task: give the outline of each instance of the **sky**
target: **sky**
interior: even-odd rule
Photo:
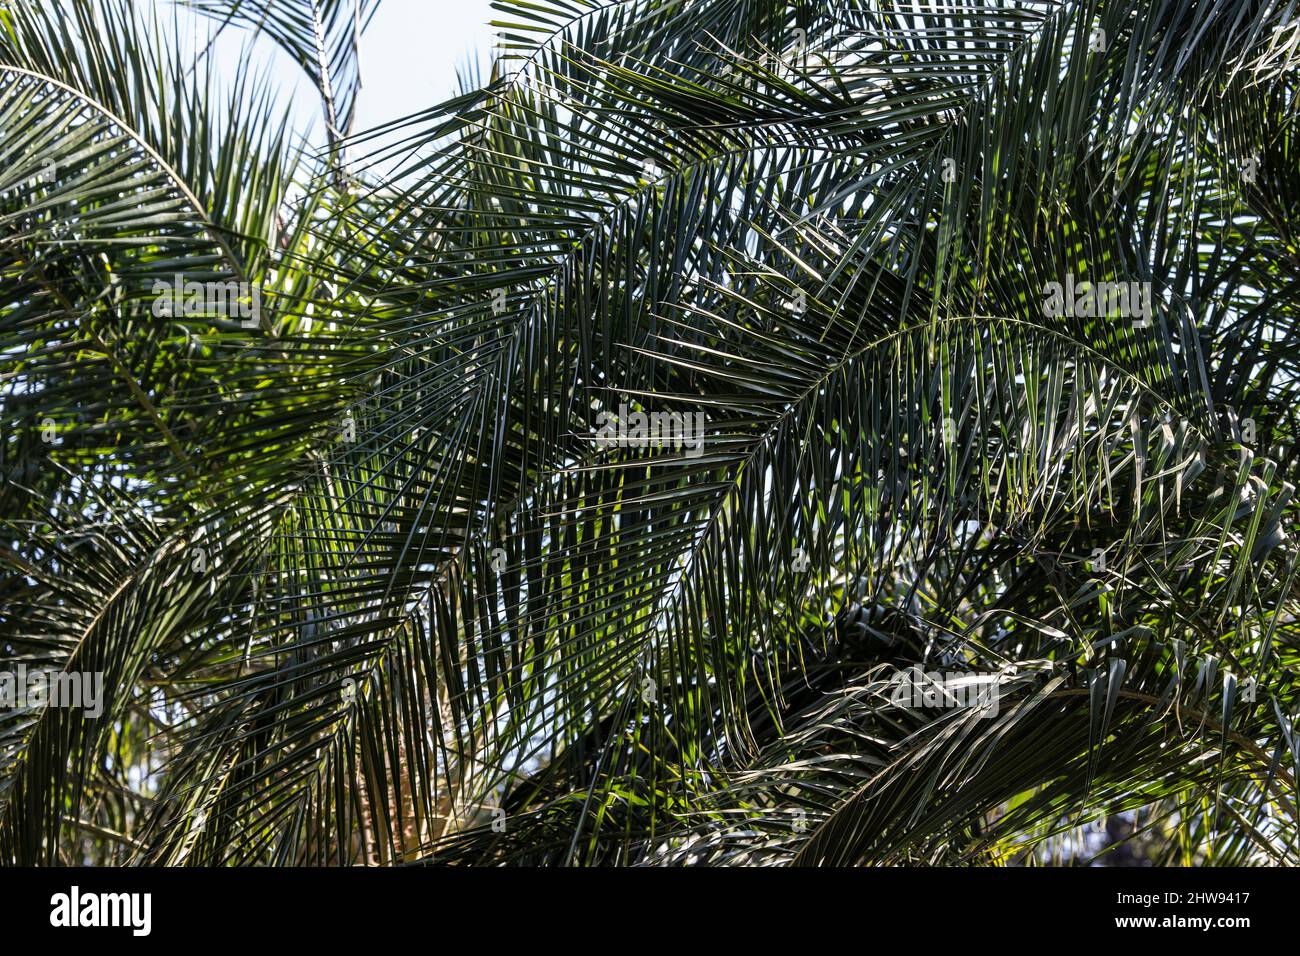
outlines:
[[[476,50],[484,58],[496,32],[486,24],[499,15],[490,9],[490,0],[383,0],[363,39],[361,61],[363,88],[358,101],[357,130],[419,111],[455,93],[456,70],[472,60]]]
[[[354,134],[425,109],[457,93],[457,69],[463,71],[477,59],[484,74],[496,31],[487,24],[500,15],[491,9],[490,0],[382,0],[362,39],[360,61],[362,88],[358,98]],[[266,39],[259,40],[249,50],[249,31],[227,28],[217,39],[212,53],[219,76],[231,77],[248,68],[267,66],[292,108],[295,126],[319,145],[323,139],[319,96],[298,65]],[[195,41],[201,49],[214,27],[214,21],[194,18]],[[374,146],[363,146],[354,152],[366,152]]]

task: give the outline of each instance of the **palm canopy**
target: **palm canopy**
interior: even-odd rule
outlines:
[[[0,648],[5,666],[104,675],[103,713],[37,704],[0,711],[0,858],[10,863],[297,864],[829,864],[1037,862],[1089,819],[1143,808],[1162,863],[1297,863],[1296,510],[1300,208],[1295,11],[1279,2],[894,3],[883,0],[496,0],[503,52],[487,82],[392,126],[394,173],[344,159],[357,73],[356,40],[375,4],[194,2],[224,29],[262,30],[303,65],[321,92],[329,144],[319,157],[296,149],[263,77],[225,84],[163,43],[167,28],[115,0],[0,10],[4,533]],[[159,281],[255,285],[262,301],[255,319],[156,308]],[[997,696],[993,710],[899,697],[897,675],[912,667],[977,675]],[[599,441],[599,423],[636,418],[702,428],[690,442]]]

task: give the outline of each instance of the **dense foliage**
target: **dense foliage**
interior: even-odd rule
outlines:
[[[352,128],[362,32],[378,4],[344,0],[193,0],[180,11],[113,0],[65,0],[0,8],[0,523],[0,668],[102,675],[102,713],[32,701],[0,710],[0,859],[8,863],[297,864],[981,864],[1087,858],[1092,822],[1126,818],[1147,862],[1296,864],[1300,643],[1295,491],[1300,383],[1300,13],[1274,0],[948,0],[497,0],[502,49],[489,78],[393,127],[381,157]],[[320,149],[302,149],[264,75],[222,69],[176,40],[176,15],[268,38],[301,65],[322,97]],[[910,667],[984,680],[996,707],[949,706],[896,693]],[[667,441],[644,441],[647,422],[674,429]]]

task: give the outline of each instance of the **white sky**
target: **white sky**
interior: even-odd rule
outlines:
[[[456,94],[457,71],[465,72],[477,60],[481,75],[487,75],[488,54],[496,33],[487,23],[500,15],[491,9],[489,0],[382,0],[362,40],[360,62],[362,83],[353,130],[354,135],[392,120],[416,113]],[[250,30],[228,27],[218,38],[212,53],[219,76],[230,78],[251,67],[267,64],[282,91],[282,101],[291,105],[295,126],[317,145],[323,143],[319,96],[296,63],[267,40],[259,40],[249,52]],[[216,24],[211,19],[194,18],[196,48],[202,49]],[[365,153],[376,146],[366,145],[356,152]]]
[[[358,104],[356,131],[424,109],[454,94],[456,71],[474,60],[476,53],[486,62],[487,51],[494,40],[495,31],[486,24],[499,15],[490,9],[490,0],[383,0],[362,41],[361,63],[363,87]]]

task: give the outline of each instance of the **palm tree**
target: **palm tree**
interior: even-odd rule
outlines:
[[[388,148],[351,131],[368,0],[193,0],[182,14],[271,40],[299,62],[321,94],[324,140],[299,144],[265,75],[222,76],[202,50],[184,52],[170,7],[143,13],[124,0],[69,0],[0,10],[0,363],[4,366],[1,670],[103,681],[96,709],[47,694],[0,709],[0,859],[13,864],[1036,864],[1127,853],[1163,864],[1293,864],[1300,861],[1296,500],[1300,394],[1300,18],[1278,0],[957,0],[495,0],[502,46],[488,78],[386,130]]]

